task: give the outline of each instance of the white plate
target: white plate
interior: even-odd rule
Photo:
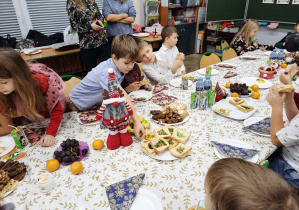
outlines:
[[[228,144],[230,145],[239,147],[244,148],[251,149],[255,149],[252,146],[245,142],[235,139],[223,139],[218,142],[220,143]],[[257,163],[258,159],[258,154],[255,155],[249,158],[245,159],[245,160],[255,163]],[[214,147],[214,151],[217,156],[221,159],[223,158],[227,158],[228,157],[221,155],[223,154],[220,154],[218,150]]]
[[[157,154],[155,155],[157,156],[152,156],[142,150],[141,151],[143,152],[150,157],[154,159],[164,161],[168,161],[180,159],[184,159],[182,158],[178,158],[173,156],[167,148],[166,150],[161,153]],[[192,141],[191,136],[188,141],[184,144],[187,146],[192,146]],[[192,149],[187,156],[185,157],[187,157],[192,153]],[[141,149],[141,143],[140,145],[140,149]]]
[[[137,195],[130,209],[131,210],[163,210],[163,206],[162,205],[161,200],[156,194],[151,191],[144,188],[140,188],[138,191]]]
[[[15,142],[12,136],[10,134],[5,136],[0,137],[0,147],[6,147],[6,149],[0,154],[0,158],[1,157],[5,155],[11,151],[16,145],[15,146]]]
[[[265,83],[261,83],[257,81],[257,79],[261,79],[262,78],[254,77],[245,77],[240,79],[241,83],[246,83],[246,85],[250,87],[254,84],[256,84],[260,87],[259,88],[263,89],[264,88],[269,88],[273,86],[272,82],[268,81],[270,80],[262,79],[266,82]]]
[[[221,116],[223,116],[237,120],[244,120],[250,117],[256,110],[257,112],[258,107],[254,102],[248,99],[245,99],[245,103],[254,107],[254,109],[249,112],[246,113],[241,111],[237,109],[235,105],[229,103],[229,99],[233,98],[232,97],[228,97],[225,99],[223,99],[218,102],[212,106],[213,111],[215,111],[216,107],[227,108],[231,111],[230,112],[228,116],[224,115]]]
[[[269,55],[273,52],[271,51],[267,51],[263,53],[265,54],[263,55],[271,56]]]
[[[203,68],[196,71],[200,74],[204,74],[205,76],[206,72],[206,68]],[[219,70],[213,69],[212,70],[211,75],[215,75],[219,73]]]
[[[79,114],[81,113],[77,113],[76,118],[77,122],[82,125],[92,125],[100,123],[100,121],[96,121],[88,123],[82,123],[79,117]]]
[[[150,35],[149,33],[134,33],[133,36],[138,37],[146,37]]]
[[[161,123],[157,121],[152,119],[155,123],[163,125],[169,125],[174,126],[182,124],[186,122],[190,119],[190,113],[189,115],[185,117],[183,121],[176,123],[169,123],[171,124],[167,123]]]
[[[244,126],[248,126],[252,124],[256,123],[264,119],[263,117],[251,117],[243,121]],[[250,130],[249,130],[250,132],[263,136],[267,137],[271,137],[271,135],[263,134]]]
[[[145,101],[150,100],[152,97],[152,93],[151,91],[141,90],[137,90],[139,91],[134,91],[129,94],[130,98],[134,101],[138,101],[135,99],[143,97],[146,99],[142,101]]]
[[[237,68],[237,66],[231,63],[220,63],[213,65],[216,67],[230,69]],[[223,67],[218,65],[228,65],[232,67]]]
[[[170,81],[169,83],[170,85],[178,88],[181,87],[182,79],[181,77],[177,78],[176,78]],[[188,80],[188,86],[191,86],[193,83],[191,80]]]
[[[24,50],[24,54],[29,55],[37,54],[38,53],[42,52],[42,50]]]
[[[243,60],[256,60],[259,59],[258,57],[254,56],[240,56],[239,58]],[[247,59],[247,58],[248,58],[249,59]]]

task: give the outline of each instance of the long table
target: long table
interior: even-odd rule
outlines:
[[[206,111],[190,110],[190,95],[195,89],[195,83],[187,90],[171,87],[164,93],[178,97],[177,102],[187,105],[191,119],[178,127],[191,133],[192,151],[186,158],[173,161],[157,161],[144,154],[140,148],[140,142],[135,139],[132,145],[112,151],[105,147],[101,150],[93,150],[92,145],[93,140],[98,139],[106,140],[108,133],[108,129],[101,129],[99,124],[88,126],[81,125],[76,121],[76,112],[65,113],[58,133],[56,143],[50,147],[42,147],[38,144],[32,147],[28,146],[23,150],[28,154],[20,160],[28,165],[28,173],[24,180],[15,191],[4,199],[4,203],[9,202],[14,202],[18,209],[108,209],[109,205],[104,187],[138,174],[144,172],[145,176],[142,187],[154,192],[161,199],[164,209],[185,209],[196,204],[205,197],[204,188],[204,179],[208,169],[218,159],[210,142],[212,140],[219,140],[227,138],[235,138],[252,145],[254,149],[259,150],[259,161],[266,159],[277,148],[271,142],[270,138],[258,135],[242,130],[243,121],[233,120],[216,114],[209,107]],[[38,190],[37,180],[40,175],[46,172],[46,161],[52,159],[53,153],[60,143],[67,138],[74,138],[78,140],[87,142],[90,148],[90,154],[82,161],[84,168],[83,172],[78,175],[73,175],[70,171],[69,166],[62,166],[56,171],[52,173],[57,181],[57,185],[50,193],[43,194]],[[263,55],[262,51],[258,50],[245,54],[261,56],[259,60],[249,61],[240,60],[238,57],[225,61],[239,66],[232,71],[239,72],[239,76],[227,79],[223,78],[227,70],[220,71],[217,75],[211,77],[212,83],[224,84],[228,81],[237,82],[243,77],[259,76],[258,67],[264,66],[268,57]],[[150,101],[133,103],[137,112],[151,123],[151,130],[160,126],[152,120],[149,111],[161,107]],[[257,103],[258,109],[252,116],[265,117],[271,116],[271,108],[265,98],[269,89],[260,89],[261,95],[260,99],[247,98]],[[31,124],[27,127],[34,127],[47,126],[48,121]],[[279,81],[280,72],[270,81],[274,84]],[[195,71],[188,75],[197,77],[204,76]]]

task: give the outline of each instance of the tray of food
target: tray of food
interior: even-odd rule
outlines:
[[[225,99],[221,100],[212,106],[213,111],[219,114],[227,117],[230,118],[238,120],[244,120],[250,117],[256,110],[257,112],[258,107],[254,102],[248,99],[241,98],[237,97],[228,97]]]
[[[192,149],[192,140],[190,139],[191,133],[186,132],[176,127],[165,125],[167,126],[156,128],[153,132],[149,132],[142,137],[141,150],[154,159],[165,161],[175,160],[180,159],[185,157],[189,154]]]

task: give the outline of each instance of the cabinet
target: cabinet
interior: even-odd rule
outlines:
[[[188,18],[193,20],[193,22],[189,23],[182,23],[178,25],[172,25],[177,29],[178,33],[179,37],[178,36],[179,42],[178,40],[177,46],[179,51],[184,53],[185,54],[191,54],[195,52],[195,45],[197,37],[196,36],[196,22],[197,18],[198,6],[189,6],[174,8],[169,7],[169,6],[161,6],[159,10],[159,21],[162,26],[165,26],[170,24],[170,18],[171,14],[175,14],[180,11],[189,10],[193,10],[194,12],[194,17],[192,18]],[[189,19],[185,17],[181,17],[185,19]],[[169,5],[170,2],[168,0],[168,5]]]

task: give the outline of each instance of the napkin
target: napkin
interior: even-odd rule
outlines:
[[[270,135],[271,118],[269,117],[266,118],[258,122],[242,128],[245,130],[252,131],[262,134],[265,134]]]
[[[224,156],[231,158],[237,158],[246,159],[251,157],[257,154],[259,151],[252,149],[243,148],[226,144],[213,141],[211,141],[211,143],[219,152],[221,154]]]
[[[106,187],[106,192],[109,202],[111,210],[128,209],[130,209],[138,192],[138,191],[142,184],[143,180],[145,176],[145,172],[135,176],[119,182]]]
[[[78,116],[82,124],[90,123],[93,122],[97,121],[96,117],[97,113],[97,110],[88,110],[90,111],[85,111],[78,113]]]
[[[239,75],[237,73],[230,71],[228,71],[224,77],[225,78],[229,78]]]
[[[156,84],[153,91],[153,94],[155,94],[164,90],[167,90],[169,88],[165,86],[160,84]]]
[[[46,131],[46,127],[41,127],[43,128],[34,128],[26,129],[24,132],[29,142],[33,145],[37,143],[45,133]]]
[[[173,96],[169,96],[169,95],[162,93],[161,93],[154,95],[152,98],[153,102],[161,106],[169,105],[170,104],[174,102],[177,98]]]

